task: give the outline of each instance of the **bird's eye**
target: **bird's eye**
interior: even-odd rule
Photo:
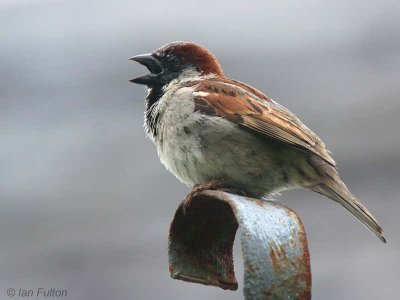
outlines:
[[[170,55],[166,57],[166,65],[169,70],[174,71],[178,71],[181,67],[182,62],[181,61],[178,57]]]

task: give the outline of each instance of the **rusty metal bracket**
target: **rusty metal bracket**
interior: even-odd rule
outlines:
[[[194,197],[190,205],[186,210],[186,216],[182,211],[182,203],[178,208],[170,227],[169,244],[169,267],[172,278],[219,287],[224,289],[237,290],[238,286],[234,272],[232,249],[237,229],[240,225],[242,232],[241,241],[245,267],[244,282],[244,291],[245,299],[311,299],[311,279],[310,260],[305,231],[301,221],[294,211],[276,202],[264,201],[231,194],[220,191],[205,191]]]

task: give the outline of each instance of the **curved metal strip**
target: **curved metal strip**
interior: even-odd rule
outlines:
[[[242,230],[241,241],[245,267],[245,273],[244,294],[246,299],[311,299],[311,278],[310,261],[306,237],[302,223],[294,211],[278,203],[248,198],[219,191],[205,191],[195,197],[184,215],[180,206],[177,211],[171,226],[169,240],[169,259],[171,276],[177,279],[217,286],[225,289],[236,290],[237,286],[233,266],[232,248],[236,231],[239,225]]]

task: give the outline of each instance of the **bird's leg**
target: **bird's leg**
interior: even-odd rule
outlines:
[[[201,193],[202,191],[209,190],[218,190],[243,196],[251,197],[251,195],[242,190],[233,188],[224,187],[227,183],[227,181],[220,180],[216,179],[218,180],[213,180],[207,183],[194,185],[192,189],[188,195],[185,198],[182,205],[182,210],[184,215],[186,215],[186,211],[189,206],[190,206],[192,201],[194,197]]]
[[[215,190],[222,189],[223,185],[226,181],[215,179],[217,180],[211,180],[211,181],[204,184],[197,184],[193,186],[191,191],[190,192],[185,198],[182,205],[182,211],[184,215],[186,215],[186,211],[189,206],[190,206],[192,201],[194,197],[201,193],[202,191],[209,190]]]

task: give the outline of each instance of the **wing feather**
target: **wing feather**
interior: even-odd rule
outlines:
[[[320,157],[332,166],[335,166],[335,162],[330,155],[323,142],[293,114],[288,110],[257,90],[240,82],[227,79],[215,78],[190,83],[194,86],[193,96],[195,99],[195,110],[211,116],[217,116],[225,118],[237,124],[262,135],[267,138],[293,146],[313,153]]]

